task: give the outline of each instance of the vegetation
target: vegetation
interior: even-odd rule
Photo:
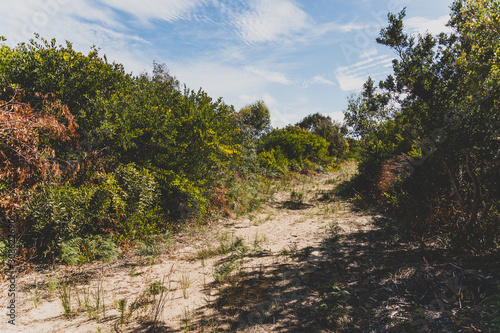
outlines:
[[[22,260],[34,259],[45,262],[58,261],[69,264],[81,264],[94,259],[111,260],[120,255],[120,248],[138,245],[140,253],[157,253],[167,249],[163,237],[188,221],[204,221],[220,213],[231,215],[231,207],[240,211],[252,210],[259,205],[258,193],[244,200],[236,197],[240,191],[248,192],[241,179],[261,179],[265,184],[267,175],[284,176],[290,171],[328,167],[332,162],[332,152],[343,151],[345,147],[331,138],[337,127],[323,125],[330,120],[317,114],[322,123],[310,131],[298,128],[272,129],[270,125],[270,110],[260,100],[237,111],[221,99],[214,100],[201,89],[196,92],[184,87],[161,65],[155,63],[153,73],[135,76],[125,73],[122,65],[108,62],[106,57],[100,57],[95,47],[86,55],[75,51],[69,41],[63,46],[36,36],[33,40],[13,48],[2,45],[0,51],[0,86],[4,88],[0,94],[0,127],[0,214],[16,219]],[[4,222],[2,232],[5,236],[8,228]],[[1,248],[6,248],[3,238]]]
[[[397,15],[388,14],[389,27],[382,29],[377,42],[395,50],[399,58],[393,61],[394,74],[379,83],[379,92],[371,78],[366,81],[361,95],[351,97],[345,116],[347,123],[362,145],[360,169],[363,181],[368,184],[374,197],[393,214],[404,231],[420,237],[438,232],[448,236],[453,243],[466,250],[482,251],[498,247],[500,231],[498,220],[500,208],[499,185],[500,120],[498,83],[500,78],[498,68],[499,23],[500,7],[497,2],[454,1],[449,24],[455,32],[434,37],[429,34],[415,36],[404,34],[404,10]]]
[[[500,4],[489,1],[456,0],[451,8],[450,34],[407,35],[404,31],[405,11],[388,15],[389,26],[381,30],[377,43],[393,48],[399,58],[393,61],[393,74],[378,84],[369,76],[361,93],[350,97],[343,126],[316,112],[285,128],[271,128],[270,110],[261,99],[237,111],[232,106],[181,85],[163,66],[155,63],[153,73],[134,76],[126,73],[120,64],[110,63],[93,48],[87,56],[74,50],[70,42],[63,46],[39,37],[13,48],[0,46],[0,216],[15,219],[20,261],[82,265],[93,260],[112,261],[133,249],[139,262],[150,262],[170,248],[175,232],[190,224],[212,223],[221,216],[253,212],[245,221],[256,227],[283,211],[288,229],[279,231],[283,235],[294,227],[313,228],[315,222],[324,224],[312,234],[293,232],[284,236],[288,244],[280,253],[289,257],[273,262],[274,251],[259,247],[266,237],[256,234],[252,249],[238,233],[222,232],[199,246],[198,240],[185,246],[202,263],[202,277],[183,269],[177,282],[184,304],[195,297],[201,278],[214,330],[218,330],[216,316],[232,326],[277,323],[329,329],[415,331],[424,320],[424,330],[469,329],[498,328],[500,301],[496,286],[500,237],[499,157],[500,147],[500,59]],[[143,274],[146,288],[138,297],[115,299],[116,331],[134,317],[154,330],[160,325],[167,302],[176,298],[171,287],[172,266],[167,280],[151,281],[152,270],[140,270],[130,263],[130,279]],[[47,295],[59,297],[66,319],[85,309],[91,319],[107,318],[102,279],[94,291],[70,285],[69,279],[59,282],[54,277],[47,282]],[[351,181],[352,172],[339,173],[309,188],[290,185],[300,174],[334,169],[345,158],[359,159],[359,175]],[[0,224],[0,264],[8,263],[8,218]],[[187,330],[207,324],[191,320],[200,315],[187,307],[180,323]],[[388,214],[346,214],[352,207],[368,210],[376,204]],[[32,293],[35,308],[40,300],[36,279]],[[258,209],[276,195],[266,213]],[[328,233],[322,242],[311,241],[319,232],[323,234]],[[205,263],[214,267],[206,283]],[[266,235],[275,239],[274,230],[265,226]],[[347,192],[351,203],[339,200]],[[352,161],[346,163],[352,171],[357,165]]]

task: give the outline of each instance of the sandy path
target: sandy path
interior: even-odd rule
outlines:
[[[308,270],[315,260],[324,261],[323,241],[328,235],[328,226],[335,220],[346,233],[370,227],[371,216],[354,216],[346,203],[319,200],[321,194],[333,189],[332,179],[338,178],[345,179],[354,169],[350,166],[340,173],[303,178],[291,184],[289,188],[277,193],[272,201],[265,204],[258,213],[224,220],[216,227],[203,231],[195,231],[190,235],[179,235],[169,254],[161,255],[150,265],[144,262],[145,258],[132,258],[112,264],[95,263],[81,267],[70,267],[67,272],[78,272],[80,277],[88,276],[88,281],[82,280],[77,284],[78,293],[73,289],[71,302],[73,311],[78,311],[71,319],[64,318],[60,297],[44,289],[37,292],[33,289],[18,294],[16,325],[15,329],[3,319],[0,324],[0,332],[116,332],[115,326],[121,332],[147,332],[147,327],[141,324],[141,317],[147,316],[139,308],[128,322],[118,326],[119,312],[116,308],[118,300],[126,299],[128,304],[139,299],[142,293],[155,281],[161,281],[169,290],[162,314],[162,327],[158,332],[201,331],[246,331],[250,332],[287,331],[291,325],[299,325],[295,308],[303,308],[306,303],[317,302],[318,294],[307,286]],[[202,249],[215,248],[222,237],[232,240],[242,238],[247,251],[233,260],[237,268],[225,283],[216,283],[214,273],[231,254],[213,256],[202,260],[198,258]],[[82,304],[85,293],[91,302],[99,287],[105,304],[105,314],[99,309],[97,319],[89,317]],[[53,272],[42,271],[28,274],[19,279],[17,287],[26,290],[29,285],[48,281]],[[295,206],[286,205],[292,190],[303,193],[303,203]],[[6,305],[6,283],[2,283],[0,303]],[[267,322],[270,317],[287,323]],[[240,296],[231,301],[235,291]],[[58,271],[59,276],[65,273]]]

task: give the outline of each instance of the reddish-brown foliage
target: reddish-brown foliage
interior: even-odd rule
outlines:
[[[67,141],[76,135],[75,131],[77,126],[72,115],[66,106],[53,99],[51,95],[38,95],[42,101],[42,106],[40,110],[34,110],[29,104],[21,102],[22,93],[19,89],[15,89],[12,98],[8,101],[0,101],[0,178],[6,187],[0,192],[0,209],[7,213],[17,206],[20,200],[20,195],[28,189],[36,185],[39,181],[50,177],[57,179],[62,175],[56,158],[54,149],[49,146],[49,141]]]
[[[399,155],[386,160],[382,165],[380,175],[377,183],[377,187],[380,194],[388,191],[394,185],[398,178],[403,176],[408,173],[408,170],[410,165],[408,159],[406,155]]]
[[[219,186],[214,188],[213,190],[214,192],[214,196],[211,202],[211,204],[209,210],[212,211],[216,210],[221,212],[226,216],[232,216],[231,210],[230,209],[228,205],[227,192],[226,188],[218,184]]]

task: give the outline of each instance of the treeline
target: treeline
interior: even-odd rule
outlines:
[[[377,43],[391,47],[399,57],[393,63],[393,74],[376,86],[371,77],[367,80],[361,94],[350,99],[348,108],[345,112],[345,120],[361,144],[361,176],[354,186],[369,187],[374,198],[393,213],[402,229],[417,237],[440,234],[462,249],[481,251],[498,247],[500,227],[499,173],[500,158],[500,3],[493,1],[457,0],[451,7],[451,18],[448,24],[454,33],[437,35],[409,35],[404,32],[404,10],[397,15],[388,14],[389,26],[381,30]]]
[[[155,63],[153,73],[134,76],[125,72],[123,66],[100,57],[95,47],[86,55],[74,50],[69,42],[64,46],[37,37],[14,48],[2,45],[0,50],[0,214],[2,221],[1,259],[5,261],[8,254],[8,219],[15,220],[20,260],[57,261],[76,264],[95,259],[116,257],[122,249],[130,248],[137,241],[160,240],[188,220],[202,221],[221,213],[231,213],[242,179],[265,177],[279,177],[290,172],[304,172],[330,168],[346,151],[345,129],[327,117],[317,114],[309,116],[297,125],[279,129],[270,128],[270,111],[261,100],[238,111],[220,99],[214,100],[202,90],[194,91],[184,87],[161,65]]]

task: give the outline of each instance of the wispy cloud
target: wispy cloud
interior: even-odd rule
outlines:
[[[446,24],[451,18],[447,15],[434,19],[430,19],[425,17],[414,17],[406,19],[404,23],[408,29],[410,33],[419,33],[421,34],[427,32],[434,35],[444,32],[447,33],[452,32],[451,28],[446,26]]]
[[[318,75],[317,75],[313,77],[312,83],[319,84],[332,85],[332,86],[336,84],[332,81],[327,79],[322,76]]]
[[[287,78],[285,74],[278,72],[274,71],[270,71],[256,68],[255,67],[247,66],[246,69],[247,70],[252,73],[255,74],[260,77],[265,79],[266,81],[274,83],[280,83],[286,85],[291,85],[293,82]]]
[[[159,19],[171,22],[176,20],[188,18],[194,9],[205,2],[205,0],[144,0],[140,1],[134,0],[101,0],[101,2],[112,8],[120,10],[136,17],[142,22],[146,22],[153,19]]]
[[[323,24],[315,26],[315,30],[318,35],[322,35],[329,32],[350,32],[352,31],[364,29],[368,27],[368,25],[356,22],[352,22],[341,24],[342,23],[332,22],[328,22]]]
[[[96,45],[101,48],[101,54],[106,54],[110,61],[114,60],[126,64],[127,71],[133,71],[137,74],[147,69],[151,66],[150,62],[141,51],[149,42],[132,31],[119,21],[119,16],[112,10],[104,6],[92,5],[89,1],[81,0],[58,0],[43,2],[35,0],[28,0],[21,2],[9,2],[6,6],[3,18],[0,22],[0,31],[10,32],[5,36],[9,45],[14,46],[20,42],[24,42],[33,37],[35,32],[40,33],[42,37],[50,39],[55,37],[60,45],[66,40],[72,42],[75,48],[80,51],[90,50],[91,45]]]
[[[289,1],[285,0],[276,0],[272,1],[266,0],[254,0],[250,9],[234,17],[233,22],[239,34],[244,41],[248,43],[271,42],[304,30],[310,26],[308,22],[309,18],[305,12]]]
[[[374,57],[361,61],[349,66],[338,67],[336,71],[336,78],[342,91],[357,91],[361,89],[368,76],[376,77],[387,73],[391,64],[392,60],[389,56],[383,54],[382,56]]]
[[[314,77],[310,79],[304,80],[299,84],[302,88],[308,88],[312,86],[313,85],[321,85],[334,86],[337,84],[331,80],[328,79],[321,75],[315,75]]]

